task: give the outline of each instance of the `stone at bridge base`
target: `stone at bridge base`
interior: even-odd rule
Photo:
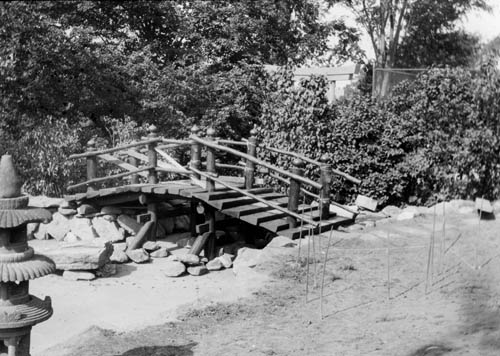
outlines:
[[[39,251],[54,261],[58,270],[94,270],[99,268],[108,262],[113,251],[113,247],[110,242],[104,241],[99,241],[99,239],[94,240],[74,243],[59,243],[54,240],[47,240],[40,244],[35,240],[31,241],[31,244],[36,246]]]

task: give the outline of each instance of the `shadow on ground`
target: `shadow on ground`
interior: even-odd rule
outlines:
[[[130,264],[117,264],[117,273],[114,275],[108,277],[108,278],[117,279],[131,274],[138,269],[134,266]]]
[[[194,355],[192,349],[197,343],[191,343],[186,345],[180,345],[158,346],[150,346],[140,347],[129,350],[122,354],[114,356],[190,356]]]

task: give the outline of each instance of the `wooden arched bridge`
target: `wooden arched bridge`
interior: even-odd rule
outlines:
[[[156,225],[159,216],[166,214],[189,214],[191,218],[191,231],[193,236],[207,232],[208,245],[213,245],[216,228],[216,210],[228,217],[240,220],[268,231],[293,238],[321,232],[353,221],[356,214],[331,200],[330,185],[334,174],[355,183],[360,181],[331,167],[325,159],[317,161],[298,154],[258,144],[254,129],[249,140],[234,141],[215,138],[214,130],[208,129],[205,136],[201,136],[198,127],[193,127],[188,141],[158,137],[155,126],[150,126],[148,136],[141,141],[118,147],[101,150],[96,149],[93,140],[89,141],[87,152],[70,156],[70,159],[87,159],[87,181],[67,187],[69,191],[86,190],[84,192],[66,196],[67,201],[86,202],[101,206],[138,202],[147,206],[149,219],[154,222],[151,235],[152,240],[156,235]],[[278,155],[284,155],[293,158],[291,170],[285,170],[257,157],[257,150],[266,150]],[[270,177],[288,185],[287,194],[277,192],[263,185],[263,180],[257,176]],[[304,168],[306,163],[318,166],[320,171],[319,182],[304,177]],[[158,202],[182,199],[188,202],[168,211],[158,211]],[[116,167],[124,172],[99,177],[98,167],[104,163]],[[183,148],[190,154],[189,164],[184,166],[170,153]],[[217,162],[216,155],[221,154],[241,160],[236,164],[226,164]],[[118,181],[118,186],[98,189],[101,184]],[[221,175],[217,172],[237,172],[237,175]],[[313,204],[303,204],[305,195],[309,201],[317,201]],[[200,222],[199,213],[204,213],[204,222]]]

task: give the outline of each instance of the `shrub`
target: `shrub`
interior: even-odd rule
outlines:
[[[24,182],[23,189],[30,194],[42,194],[52,196],[62,196],[67,186],[79,181],[83,181],[85,176],[84,166],[80,162],[67,160],[70,154],[82,152],[84,148],[81,143],[82,131],[79,127],[71,127],[66,120],[60,119],[56,120],[50,117],[45,120],[45,125],[34,126],[24,134],[21,138],[17,140],[5,134],[2,135],[2,144],[1,148],[2,154],[8,153],[13,155],[14,161],[18,171]]]
[[[328,154],[334,167],[362,179],[360,187],[345,183],[340,179],[333,180],[332,187],[338,201],[350,201],[359,193],[369,195],[379,200],[383,204],[409,203],[429,204],[437,198],[470,198],[481,196],[491,199],[500,197],[500,74],[491,60],[476,71],[460,68],[434,68],[422,74],[413,82],[404,82],[395,88],[391,97],[381,102],[375,102],[369,97],[355,94],[332,105],[328,105],[325,98],[326,82],[321,78],[311,78],[294,84],[292,72],[288,69],[277,73],[269,78],[260,129],[260,137],[264,144],[301,153],[316,160],[324,154]],[[281,166],[289,166],[290,160],[265,152],[266,156]],[[306,174],[311,179],[318,179],[317,169],[307,165]]]

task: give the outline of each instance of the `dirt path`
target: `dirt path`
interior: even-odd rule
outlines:
[[[445,242],[441,245],[442,227],[440,218],[436,222],[437,230],[433,274],[426,295],[425,286],[428,249],[433,222],[430,216],[385,225],[353,233],[335,233],[331,245],[325,281],[324,304],[324,319],[320,318],[319,287],[321,283],[320,263],[310,265],[308,302],[305,295],[306,273],[305,263],[296,265],[297,248],[291,248],[290,253],[272,265],[257,266],[255,270],[271,274],[273,278],[266,283],[264,288],[238,300],[219,300],[212,298],[213,303],[201,305],[194,300],[186,300],[183,307],[177,310],[182,320],[132,331],[117,332],[103,329],[107,325],[102,323],[64,344],[39,354],[58,356],[80,355],[87,356],[244,355],[409,355],[500,355],[500,285],[499,280],[500,222],[484,220],[479,227],[475,215],[456,215],[447,217]],[[223,274],[211,274],[218,277],[211,281],[209,275],[198,278],[207,282],[200,294],[210,294],[218,283],[234,283],[229,278],[222,282]],[[112,317],[110,308],[102,306],[102,321],[128,319],[127,313]],[[150,298],[152,308],[162,308],[169,298]],[[387,285],[387,249],[390,245],[390,300]],[[317,250],[321,242],[324,251],[327,239],[323,238],[314,242]],[[452,246],[442,259],[439,248]],[[474,270],[476,251],[477,246],[477,265],[482,265],[481,270]],[[318,271],[316,287],[314,287],[314,268]],[[164,316],[152,313],[158,322]],[[243,285],[230,285],[229,289],[238,289]],[[303,257],[307,250],[305,243],[302,247]],[[54,300],[55,309],[60,308],[58,301]],[[95,300],[88,293],[87,300]]]

